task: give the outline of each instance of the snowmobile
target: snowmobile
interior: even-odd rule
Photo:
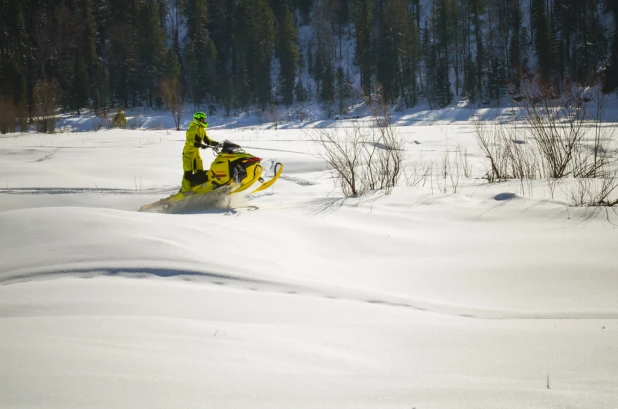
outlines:
[[[244,191],[259,181],[261,185],[250,193],[262,191],[273,185],[283,172],[283,165],[277,161],[274,165],[274,175],[269,181],[262,178],[263,168],[261,163],[262,159],[245,152],[240,146],[232,142],[225,140],[219,146],[211,147],[217,156],[206,173],[206,180],[192,187],[190,191],[180,192],[169,197],[141,207],[139,211],[164,211],[171,207],[182,207],[189,202],[193,204],[201,203],[206,204],[214,198],[219,198]]]

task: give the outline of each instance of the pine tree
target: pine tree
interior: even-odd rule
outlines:
[[[576,26],[578,31],[577,40],[574,45],[574,49],[571,53],[573,56],[573,61],[578,62],[573,69],[573,79],[579,83],[588,85],[592,84],[603,59],[607,53],[607,42],[602,30],[596,2],[584,2],[583,4],[579,3],[575,3],[574,7],[577,18]]]
[[[66,110],[75,108],[75,75],[76,59],[78,55],[78,51],[76,47],[76,41],[79,35],[78,18],[74,10],[70,9],[65,0],[53,6],[51,14],[48,14],[48,32],[50,43],[50,47],[55,46],[55,51],[45,64],[45,73],[41,78],[46,80],[48,78],[56,79],[58,83],[56,87],[45,89],[61,90],[62,93],[57,100],[55,95],[53,101]]]
[[[233,40],[231,69],[232,73],[230,86],[233,90],[235,97],[234,107],[245,109],[250,103],[251,84],[248,70],[249,50],[250,46],[248,38],[248,28],[249,20],[247,20],[247,2],[239,2],[234,9],[234,20],[235,22]]]
[[[89,76],[84,59],[80,54],[74,60],[75,65],[73,75],[73,81],[70,88],[72,88],[71,99],[71,105],[78,115],[80,114],[80,110],[88,105]]]
[[[74,8],[72,20],[75,27],[73,43],[74,45],[70,52],[69,58],[71,58],[73,65],[71,80],[68,87],[66,106],[80,114],[80,110],[91,104],[97,108],[104,104],[102,97],[104,93],[105,81],[101,79],[103,68],[97,55],[96,44],[96,34],[97,30],[92,8],[92,0],[81,0]]]
[[[485,102],[489,103],[498,101],[503,94],[506,83],[506,74],[510,63],[509,58],[510,36],[512,35],[511,24],[511,8],[516,7],[519,0],[487,0],[486,7],[486,32],[487,46],[486,50],[487,54],[487,72],[486,76],[487,80]]]
[[[509,66],[508,68],[510,81],[514,84],[516,89],[519,90],[520,84],[520,80],[523,75],[524,67],[522,56],[522,47],[521,43],[523,14],[522,13],[521,5],[519,0],[508,2],[510,39],[508,54]]]
[[[322,83],[322,87],[320,97],[321,101],[326,103],[330,105],[334,102],[335,98],[335,77],[333,67],[329,62],[325,68]]]
[[[402,51],[405,47],[405,39],[402,34],[407,32],[407,0],[392,0],[385,5],[384,13],[382,13],[379,31],[380,31],[377,50],[377,80],[381,84],[385,97],[387,103],[397,98],[401,94],[402,82],[402,69],[401,65],[402,61]]]
[[[215,68],[217,80],[214,91],[215,99],[223,102],[228,112],[231,110],[234,99],[234,88],[233,83],[235,74],[232,70],[233,62],[236,51],[235,37],[238,35],[236,30],[239,28],[236,19],[236,2],[232,0],[209,0],[208,4],[210,17],[207,26],[209,36],[214,44],[217,51],[217,67]]]
[[[296,5],[299,11],[300,19],[300,25],[304,25],[308,24],[311,10],[313,4],[313,0],[295,0]]]
[[[553,54],[550,27],[546,12],[546,7],[545,0],[533,0],[533,18],[532,25],[535,31],[535,45],[539,66],[539,70],[542,80],[549,84],[552,79]]]
[[[284,104],[288,106],[292,104],[294,91],[295,82],[298,65],[299,54],[296,42],[297,38],[297,30],[292,13],[287,5],[284,5],[279,8],[279,27],[277,35],[277,53],[279,58],[281,70],[280,69],[279,80]]]
[[[220,78],[218,70],[219,64],[219,53],[215,44],[210,38],[205,43],[206,48],[205,49],[204,62],[199,73],[200,79],[204,82],[205,86],[206,94],[211,96],[211,100],[215,100],[216,95]]]
[[[95,25],[95,62],[94,62],[91,82],[94,88],[92,98],[92,107],[97,111],[105,112],[109,101],[109,68],[103,61],[108,61],[107,54],[107,44],[109,36],[109,26],[110,16],[108,0],[92,0],[92,14]]]
[[[475,82],[476,82],[475,87],[479,95],[479,98],[482,99],[483,86],[483,82],[486,70],[485,67],[486,63],[485,48],[483,41],[483,30],[481,16],[486,13],[486,0],[470,0],[469,7],[469,13],[471,16],[471,20],[474,27],[474,34],[476,46],[476,57],[473,65],[476,69]]]
[[[451,27],[449,29],[451,33],[451,50],[449,53],[449,57],[451,61],[452,67],[455,77],[455,82],[454,87],[455,95],[459,96],[462,87],[461,82],[461,74],[463,70],[463,59],[464,61],[463,44],[463,17],[457,0],[449,0],[448,5],[448,9]]]
[[[299,55],[299,65],[297,79],[294,90],[295,99],[302,104],[303,102],[307,101],[308,97],[308,92],[303,81],[305,71],[308,64],[307,59],[301,52]],[[309,57],[311,54],[309,48],[307,51]]]
[[[335,81],[335,87],[334,91],[336,96],[338,112],[340,115],[346,113],[346,101],[348,97],[348,87],[343,68],[340,65],[337,69]]]
[[[17,56],[12,56],[9,60],[4,62],[0,68],[0,104],[0,133],[14,132],[19,121],[21,131],[25,130],[25,120],[27,115],[26,108],[26,80],[17,60]]]
[[[419,26],[417,24],[418,19],[416,15],[412,13],[407,15],[407,19],[405,29],[403,33],[404,38],[403,47],[403,52],[401,56],[402,73],[401,77],[402,85],[402,91],[407,107],[415,106],[418,98],[417,83],[420,61],[421,59]]]
[[[313,53],[309,54],[314,58],[311,58],[312,63],[310,67],[310,72],[316,84],[317,94],[318,98],[321,94],[321,85],[328,61],[328,58],[325,57],[326,52],[322,47],[318,46],[318,49],[313,57]]]
[[[477,85],[477,81],[476,77],[477,73],[476,67],[473,59],[471,55],[467,55],[464,65],[464,96],[466,96],[470,102],[476,102],[478,93]]]
[[[454,3],[450,0],[438,0],[432,3],[431,18],[433,43],[431,52],[435,73],[433,76],[433,81],[427,84],[431,88],[430,93],[433,97],[435,103],[440,106],[448,105],[452,101],[453,94],[451,90],[450,75],[450,60],[449,56],[454,24]]]
[[[613,20],[614,24],[613,31],[613,36],[611,40],[610,53],[607,66],[603,74],[603,92],[608,93],[613,91],[618,88],[618,0],[603,0],[604,12],[613,14]]]
[[[0,114],[0,131],[4,133],[14,131],[17,119],[22,130],[25,130],[27,113],[28,97],[26,73],[27,67],[23,60],[27,56],[26,51],[27,36],[22,4],[16,0],[0,3],[0,103],[3,110]]]
[[[155,0],[145,0],[140,7],[137,24],[138,28],[137,33],[137,47],[139,78],[139,87],[146,102],[146,107],[153,107],[155,104],[155,99],[158,95],[158,85],[163,76],[162,74],[165,67],[165,36],[160,24],[161,19],[158,4]],[[155,105],[160,105],[160,102]]]
[[[270,104],[271,98],[271,66],[276,34],[274,24],[274,14],[267,0],[247,0],[245,6],[245,14],[244,18],[247,23],[247,66],[249,77],[251,91],[254,97],[263,109]]]
[[[137,54],[135,17],[137,10],[136,0],[109,0],[109,10],[110,22],[108,46],[107,52],[111,103],[113,108],[117,102],[124,107],[137,104],[138,88]]]
[[[335,18],[337,29],[337,34],[339,41],[339,59],[343,59],[343,30],[345,26],[349,23],[350,19],[350,5],[349,0],[334,0]]]
[[[185,0],[169,0],[169,36],[171,45],[178,57],[180,63],[181,53],[180,32],[183,25],[187,19],[185,15]]]
[[[214,43],[210,37],[207,28],[210,18],[208,9],[203,0],[190,0],[187,4],[187,53],[188,75],[189,79],[188,83],[189,91],[196,109],[206,102],[207,98],[215,94],[218,81],[217,73],[218,61],[218,52]]]
[[[488,74],[488,96],[491,101],[494,101],[496,106],[499,106],[501,98],[504,94],[504,90],[506,83],[506,72],[503,61],[496,57],[494,57],[491,62],[490,67]]]
[[[227,112],[257,104],[264,107],[271,103],[272,89],[280,90],[279,99],[286,105],[313,98],[338,104],[337,109],[342,112],[343,73],[339,68],[353,63],[357,67],[363,94],[368,97],[375,86],[381,87],[388,102],[404,98],[406,106],[412,106],[423,93],[434,107],[447,104],[461,92],[471,101],[500,103],[508,85],[517,92],[521,78],[534,66],[542,78],[557,89],[572,82],[591,86],[602,73],[604,92],[618,88],[618,0],[360,0],[4,0],[0,2],[0,100],[22,119],[35,112],[35,84],[47,84],[50,97],[64,108],[79,113],[89,107],[105,112],[108,106],[158,106],[161,82],[171,80],[198,105],[223,102]],[[315,35],[302,46],[298,45],[298,25],[311,23]],[[348,62],[345,45],[347,33],[355,40],[354,61]],[[280,67],[277,87],[271,83],[273,56]],[[530,18],[524,18],[524,10],[530,10]],[[528,62],[528,55],[539,61]]]
[[[373,5],[371,0],[354,0],[354,11],[356,31],[356,62],[360,69],[360,77],[361,87],[365,96],[369,96],[371,91],[372,60],[371,45],[371,32],[373,13]]]
[[[207,9],[203,0],[188,0],[186,9],[187,17],[187,44],[186,49],[188,76],[188,93],[191,97],[196,110],[200,109],[200,107],[206,96],[207,91],[204,82],[201,77],[201,68],[205,63],[205,55],[207,35],[206,26],[208,19]]]

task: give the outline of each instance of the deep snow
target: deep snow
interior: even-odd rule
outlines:
[[[260,157],[282,161],[286,170],[275,186],[262,194],[235,197],[231,207],[183,214],[139,214],[138,208],[175,192],[180,184],[183,133],[164,129],[90,131],[88,117],[64,119],[83,132],[0,136],[0,406],[4,408],[168,408],[172,407],[223,408],[618,408],[618,217],[613,210],[570,208],[559,191],[553,199],[542,180],[522,192],[518,182],[489,185],[479,178],[482,158],[465,110],[401,115],[398,128],[407,143],[408,162],[438,160],[455,145],[466,148],[476,176],[462,181],[457,193],[441,193],[434,182],[396,188],[390,196],[375,192],[361,198],[343,199],[311,140],[312,126],[349,126],[351,121],[283,124],[257,123],[254,119],[211,118],[210,136],[216,140],[230,139]],[[172,118],[143,115],[145,127]],[[205,150],[205,163],[213,157]]]

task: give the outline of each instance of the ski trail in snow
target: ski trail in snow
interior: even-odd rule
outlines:
[[[254,278],[246,274],[238,273],[223,274],[179,268],[117,267],[112,268],[100,267],[93,267],[89,269],[56,266],[56,267],[19,272],[6,277],[0,277],[0,285],[50,279],[60,279],[64,277],[91,278],[99,276],[111,276],[135,279],[155,276],[169,279],[174,278],[198,284],[225,286],[239,290],[254,291],[295,296],[322,298],[338,302],[361,302],[374,305],[408,309],[414,311],[473,319],[506,320],[527,320],[531,319],[554,320],[575,320],[618,319],[618,312],[606,311],[593,312],[583,311],[529,312],[524,311],[475,308],[467,306],[443,304],[396,295],[392,295],[364,290],[309,283],[279,281]]]
[[[316,185],[319,183],[296,177],[282,175],[281,174],[280,179],[292,182],[300,186],[309,186]]]
[[[35,160],[35,162],[41,162],[52,159],[55,155],[59,148],[55,148],[57,149],[53,149],[53,150],[42,157],[38,159]]]
[[[34,195],[52,195],[75,194],[89,193],[102,194],[142,195],[147,194],[159,194],[168,193],[174,189],[166,188],[154,188],[137,190],[133,189],[103,188],[58,188],[28,187],[22,188],[4,188],[0,189],[0,194]]]

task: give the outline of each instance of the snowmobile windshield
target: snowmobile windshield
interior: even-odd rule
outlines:
[[[227,141],[223,141],[222,146],[222,152],[227,153],[240,153],[245,151],[240,147],[240,146],[236,144],[226,140]]]

